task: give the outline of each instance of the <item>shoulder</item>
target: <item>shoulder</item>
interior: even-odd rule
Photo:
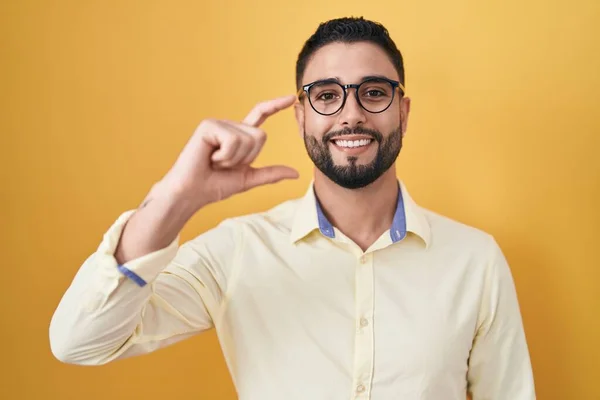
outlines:
[[[490,233],[480,228],[465,223],[425,208],[419,207],[428,223],[431,233],[431,250],[445,253],[471,257],[479,261],[488,262],[495,258],[501,250],[494,236]]]
[[[297,198],[284,201],[266,210],[236,217],[223,221],[224,224],[235,227],[240,230],[246,235],[258,235],[264,238],[275,235],[285,234],[289,235],[294,221],[295,216],[302,198]]]
[[[224,219],[213,228],[197,236],[193,241],[204,241],[237,242],[242,240],[249,235],[257,235],[264,237],[280,233],[283,234],[290,232],[297,208],[301,199],[291,199],[282,202],[266,210],[233,217],[229,217]]]

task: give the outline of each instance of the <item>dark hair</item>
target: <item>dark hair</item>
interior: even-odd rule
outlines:
[[[321,23],[313,35],[307,40],[299,54],[296,65],[296,81],[297,89],[300,89],[304,72],[310,58],[320,48],[328,44],[337,42],[342,43],[371,42],[379,46],[386,52],[398,73],[400,82],[404,85],[404,68],[402,55],[389,35],[388,31],[382,24],[372,21],[366,20],[362,17],[350,17],[348,18],[340,18],[331,20]]]

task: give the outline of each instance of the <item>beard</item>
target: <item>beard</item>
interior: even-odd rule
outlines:
[[[348,128],[336,131],[328,132],[320,141],[314,136],[305,133],[304,141],[307,152],[316,167],[331,180],[340,186],[349,189],[356,189],[365,187],[375,181],[381,176],[393,165],[399,154],[402,147],[402,136],[400,126],[389,134],[386,138],[378,131],[361,127],[357,127],[353,129]],[[335,165],[329,147],[331,138],[352,134],[369,135],[378,145],[377,154],[371,163],[363,165],[357,165],[357,157],[349,156],[347,159],[350,165]]]

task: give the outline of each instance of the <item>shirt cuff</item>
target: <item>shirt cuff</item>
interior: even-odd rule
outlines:
[[[125,276],[141,286],[154,281],[158,275],[162,272],[175,257],[177,253],[179,245],[179,235],[166,247],[138,258],[129,261],[123,265],[119,265],[114,255],[126,223],[137,210],[129,210],[120,215],[110,228],[105,233],[102,241],[97,250],[97,255],[102,269],[107,273],[114,276],[118,275]]]

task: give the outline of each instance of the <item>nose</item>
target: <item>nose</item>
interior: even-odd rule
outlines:
[[[353,127],[366,122],[366,112],[360,105],[357,100],[356,96],[354,92],[357,89],[353,88],[348,88],[346,101],[339,115],[339,124],[345,126]]]

